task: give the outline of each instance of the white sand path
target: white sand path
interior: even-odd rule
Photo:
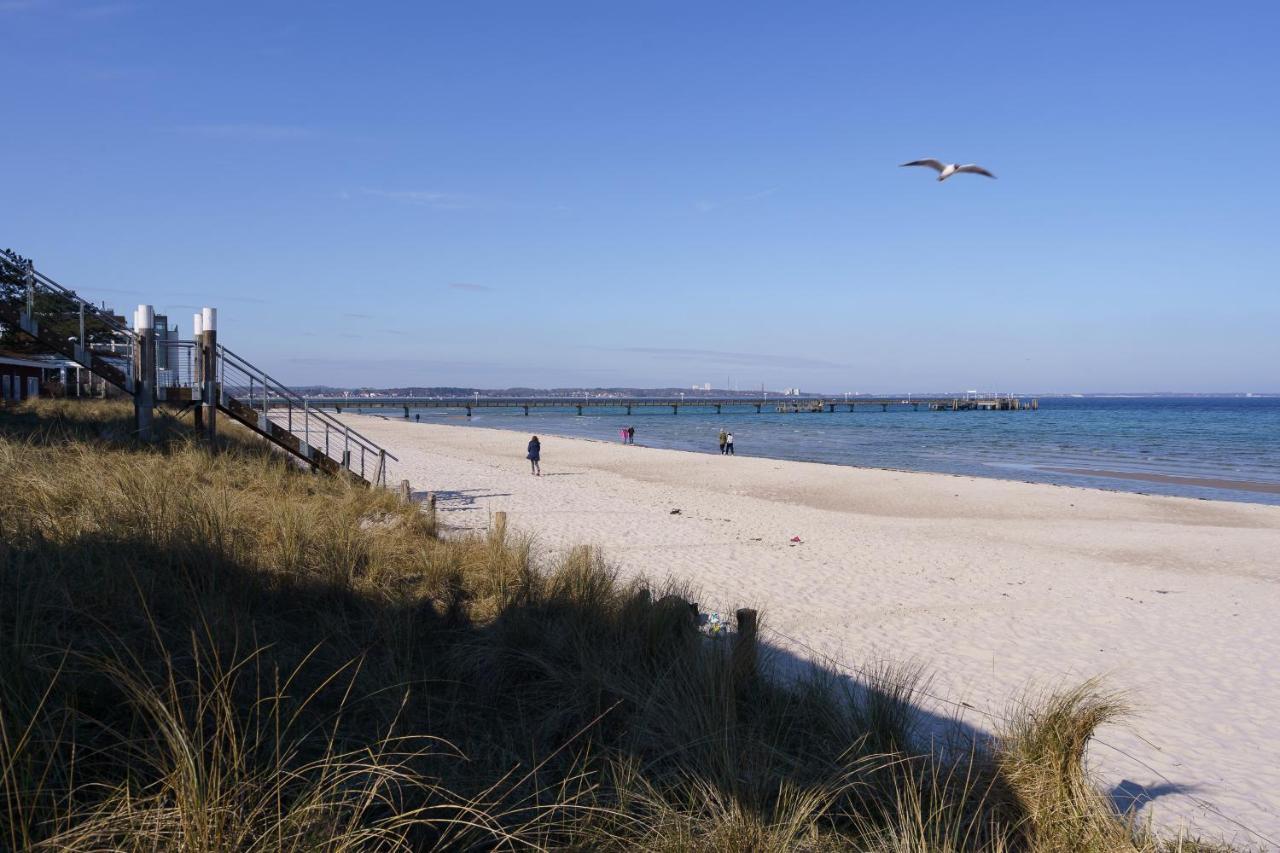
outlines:
[[[534,533],[547,555],[581,544],[599,545],[623,573],[687,580],[700,589],[703,610],[758,607],[765,624],[828,656],[860,666],[882,658],[920,661],[935,674],[930,693],[975,707],[964,722],[990,730],[984,711],[999,714],[1029,687],[1057,687],[1102,674],[1110,686],[1124,691],[1137,712],[1130,726],[1108,727],[1100,738],[1134,757],[1095,745],[1089,758],[1108,789],[1154,797],[1141,808],[1163,827],[1187,825],[1216,837],[1280,850],[1280,681],[1273,676],[1280,636],[1280,507],[1149,496],[990,479],[857,468],[646,448],[542,435],[544,477],[529,476],[524,433],[349,416],[349,423],[396,453],[389,480],[440,493],[440,519],[455,528],[484,530],[493,511],[508,511],[515,530]]]

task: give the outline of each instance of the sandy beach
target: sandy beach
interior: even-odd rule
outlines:
[[[399,455],[388,477],[437,494],[442,523],[457,530],[483,531],[494,511],[507,511],[513,529],[534,534],[547,556],[579,544],[598,545],[624,574],[685,580],[697,587],[702,610],[760,609],[770,645],[806,658],[818,653],[860,667],[881,659],[921,662],[933,675],[927,711],[952,716],[959,702],[964,723],[985,730],[1025,691],[1073,684],[1097,675],[1125,695],[1136,711],[1130,725],[1106,728],[1089,759],[1107,790],[1165,827],[1184,826],[1245,845],[1275,847],[1280,836],[1280,683],[1271,672],[1280,633],[1280,507],[1151,496],[1007,481],[692,453],[542,435],[544,477],[533,478],[524,457],[527,433],[344,415],[351,425]]]

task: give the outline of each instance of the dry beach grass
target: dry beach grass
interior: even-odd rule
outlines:
[[[620,580],[597,550],[580,547],[544,566],[526,541],[485,536],[439,537],[432,515],[387,493],[313,476],[235,433],[213,454],[174,428],[154,447],[132,442],[126,405],[43,401],[0,413],[0,846],[16,849],[234,850],[455,849],[1002,851],[1139,851],[1212,849],[1196,842],[1162,839],[1118,816],[1086,775],[1084,753],[1097,726],[1123,712],[1123,704],[1095,682],[1022,708],[998,738],[941,738],[913,703],[919,673],[890,666],[857,683],[818,668],[798,678],[769,677],[770,649],[761,648],[759,668],[744,667],[724,641],[708,641],[689,626],[678,588],[650,589],[642,579]]]

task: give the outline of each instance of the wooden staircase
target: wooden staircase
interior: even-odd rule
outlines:
[[[386,486],[387,462],[397,458],[329,413],[309,405],[305,399],[242,357],[218,343],[211,349],[214,405],[220,411],[316,469],[334,475],[347,476],[370,485]],[[133,397],[139,393],[138,369],[141,334],[116,315],[99,308],[36,269],[32,263],[7,250],[0,250],[0,324],[13,328]],[[168,366],[153,384],[155,401],[183,404],[201,404],[208,388],[198,377],[199,344],[167,337],[158,345],[164,349]]]

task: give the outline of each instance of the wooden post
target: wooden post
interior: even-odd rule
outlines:
[[[155,357],[154,312],[152,305],[139,305],[134,317],[134,400],[136,433],[140,439],[148,442],[153,439],[153,420],[156,368]]]
[[[406,479],[400,481],[400,496],[403,501],[407,503],[411,502],[411,492],[410,481]]]
[[[731,663],[735,682],[741,685],[754,679],[757,673],[757,611],[753,609],[740,609],[736,611],[737,633],[734,640],[731,656]]]
[[[493,520],[491,532],[492,539],[496,542],[501,543],[505,540],[507,525],[507,513],[504,511],[498,511],[493,514]]]
[[[217,431],[216,426],[219,389],[217,371],[218,366],[216,333],[217,323],[217,309],[210,307],[203,307],[201,314],[201,360],[203,368],[202,407],[207,438],[212,447],[216,439]]]

